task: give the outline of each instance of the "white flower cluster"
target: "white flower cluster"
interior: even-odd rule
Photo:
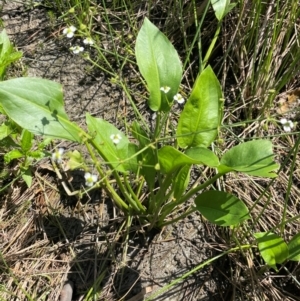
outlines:
[[[186,101],[185,100],[180,93],[177,93],[173,98],[177,103],[182,104]],[[171,88],[167,86],[164,86],[159,89],[166,94],[169,92]]]
[[[97,182],[98,178],[98,176],[96,175],[94,175],[88,172],[86,172],[84,176],[85,180],[85,184],[87,187],[91,187]],[[57,163],[60,164],[62,163],[62,156],[64,152],[64,148],[59,148],[53,153],[52,154],[52,160]]]
[[[66,35],[67,38],[71,38],[74,37],[75,31],[78,29],[74,26],[72,25],[68,27],[67,27],[63,30],[63,34]],[[84,47],[76,45],[77,46],[74,46],[70,47],[70,49],[74,54],[78,54],[84,51]],[[93,45],[94,43],[94,41],[89,37],[88,37],[84,39],[83,42],[86,45]]]
[[[291,131],[294,126],[293,122],[290,120],[285,119],[287,118],[282,118],[281,120],[280,118],[280,123],[281,123],[285,132],[291,132]]]

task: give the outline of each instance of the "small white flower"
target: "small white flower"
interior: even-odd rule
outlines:
[[[157,116],[157,113],[155,111],[152,116],[152,120],[156,120]]]
[[[89,45],[93,45],[94,43],[94,41],[89,37],[88,37],[84,39],[83,42],[84,44]]]
[[[71,25],[72,26],[68,27],[63,30],[63,34],[65,34],[68,38],[72,38],[74,36],[74,32],[77,30],[75,26]]]
[[[170,87],[166,86],[164,86],[159,89],[165,93],[168,93],[170,91]]]
[[[285,119],[287,118],[283,118],[279,120],[281,121],[280,122],[283,126],[284,131],[287,132],[291,132],[291,131],[294,126],[293,122],[290,120]]]
[[[59,165],[62,161],[62,156],[64,152],[64,148],[59,148],[53,153],[52,154],[52,159],[53,161],[58,163]]]
[[[178,93],[178,94],[175,95],[173,99],[179,103],[179,104],[183,104],[185,101],[185,100],[182,96],[182,95]]]
[[[113,142],[114,144],[118,144],[122,138],[120,135],[121,134],[112,134],[110,137],[110,138]]]
[[[79,54],[79,53],[84,51],[84,47],[78,46],[79,45],[70,47],[70,50],[75,54]]]
[[[96,181],[97,183],[98,178],[97,175],[92,175],[91,173],[87,172],[86,172],[84,176],[85,180],[86,180],[85,185],[89,187],[92,187],[93,186]]]

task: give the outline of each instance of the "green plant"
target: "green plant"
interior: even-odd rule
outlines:
[[[218,81],[211,67],[204,64],[177,123],[173,118],[174,100],[181,104],[185,101],[179,92],[182,73],[182,66],[176,50],[166,37],[146,18],[137,38],[136,47],[137,63],[145,80],[149,94],[148,105],[156,113],[154,130],[145,121],[136,109],[137,119],[127,128],[128,136],[105,120],[86,115],[88,133],[70,120],[64,110],[62,90],[59,84],[46,80],[34,78],[17,78],[0,83],[0,101],[4,111],[12,120],[25,130],[24,135],[30,138],[31,134],[44,136],[54,139],[64,139],[85,145],[99,175],[99,181],[97,175],[86,173],[86,187],[101,187],[106,190],[119,208],[129,217],[135,216],[141,224],[147,224],[148,228],[161,227],[174,222],[197,210],[208,220],[218,225],[236,227],[251,217],[244,203],[234,195],[214,189],[205,190],[228,172],[241,172],[249,175],[269,178],[276,177],[278,166],[273,160],[272,145],[270,141],[261,139],[245,142],[230,149],[220,159],[208,148],[216,139],[222,127],[223,107],[222,92]],[[200,185],[190,185],[190,172],[194,165],[211,167],[215,171],[215,175]],[[195,206],[182,213],[175,215],[181,205],[195,196]],[[73,153],[71,165],[87,169],[81,155]],[[53,157],[54,164],[60,164],[63,155],[62,151],[57,151]],[[276,263],[288,257],[284,253]],[[224,15],[229,10],[221,6]],[[30,143],[24,138],[26,148]],[[256,234],[258,240],[264,235]],[[229,5],[225,0],[224,5]]]
[[[1,30],[3,31],[0,34],[0,81],[4,80],[6,72],[8,66],[20,59],[22,56],[22,52],[18,51],[15,51],[15,50],[8,37],[5,30]]]
[[[44,150],[46,143],[39,143],[37,149],[33,149],[33,135],[24,129],[23,130],[15,123],[11,120],[3,122],[0,127],[0,147],[3,153],[5,151],[4,159],[4,163],[8,164],[15,160],[19,160],[19,168],[15,177],[21,176],[28,186],[30,186],[32,180],[31,169],[34,159],[39,159],[45,156]],[[1,81],[5,79],[7,68],[22,57],[22,52],[16,51],[15,50],[8,37],[5,30],[3,30],[0,35],[0,79]],[[3,168],[0,177],[3,178],[7,177],[9,173],[9,168]],[[0,111],[5,119],[5,112],[0,105]]]
[[[17,162],[18,166],[15,175],[16,179],[20,175],[26,183],[29,188],[32,182],[32,168],[35,162],[49,155],[45,148],[51,141],[51,139],[45,139],[41,142],[33,140],[33,134],[25,129],[20,129],[15,123],[10,120],[4,123],[0,126],[0,144],[6,151],[4,158],[4,162],[9,165],[13,162]]]
[[[1,103],[7,115],[30,133],[78,142],[85,144],[101,177],[99,183],[105,187],[120,208],[127,214],[138,214],[140,218],[154,226],[163,226],[168,216],[178,206],[228,172],[239,171],[257,176],[275,177],[272,171],[278,167],[272,160],[273,156],[270,142],[261,140],[247,142],[230,150],[219,160],[215,154],[207,148],[216,138],[222,117],[222,94],[218,81],[210,67],[205,68],[196,81],[192,92],[179,119],[175,139],[168,136],[168,121],[175,96],[179,97],[178,92],[181,76],[181,64],[175,49],[167,39],[150,21],[146,19],[137,39],[136,51],[137,61],[150,93],[149,105],[152,110],[157,111],[156,124],[153,133],[146,124],[133,123],[130,129],[138,144],[134,144],[120,131],[107,121],[87,115],[86,119],[89,132],[85,132],[75,124],[69,120],[63,109],[62,91],[58,84],[41,79],[25,78],[9,80],[0,84]],[[248,218],[247,210],[241,201],[222,192],[212,191],[203,193],[206,197],[220,199],[221,216],[206,217],[220,225],[234,225]],[[189,174],[193,164],[204,165],[217,169],[218,173],[211,179],[200,186],[194,187],[185,194],[189,181]],[[120,193],[109,183],[109,176],[115,177]],[[147,184],[149,196],[146,200],[140,199],[144,192],[144,184]],[[196,198],[196,203],[199,209],[203,201],[203,194]],[[147,59],[142,59],[142,51],[147,54]],[[237,215],[232,214],[231,209],[241,213]],[[221,209],[224,204],[229,207],[225,210]],[[103,161],[98,160],[97,155],[101,157]]]

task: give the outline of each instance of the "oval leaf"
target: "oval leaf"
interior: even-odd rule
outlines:
[[[194,147],[196,148],[191,148],[186,150],[185,154],[191,158],[192,158],[201,162],[205,165],[211,167],[216,167],[220,164],[219,161],[218,157],[210,150],[206,148],[200,147]]]
[[[215,156],[212,152],[206,149],[202,148],[198,149],[199,153],[196,155],[194,154],[198,151],[196,149],[194,153],[191,150],[191,152],[194,157],[190,156],[187,154],[183,153],[176,149],[171,146],[165,146],[158,150],[158,157],[161,169],[163,173],[169,173],[175,171],[179,167],[188,164],[188,165],[197,164],[203,164],[207,165],[216,163]],[[201,154],[202,151],[203,157]]]
[[[137,160],[140,159],[140,168],[141,166],[140,172],[144,177],[147,183],[149,190],[152,190],[154,187],[156,179],[156,174],[158,172],[154,168],[157,162],[156,158],[156,154],[152,148],[147,148],[141,153],[137,159]],[[150,139],[148,138],[149,136],[147,133],[136,120],[135,120],[132,125],[131,130],[132,135],[138,140],[139,144],[139,150],[145,147],[151,143]]]
[[[272,143],[267,140],[256,140],[252,141],[246,142],[232,148],[224,154],[220,161],[222,165],[218,167],[219,172],[224,172],[225,169],[227,172],[232,170],[242,172],[254,176],[264,177],[268,177],[272,178],[278,176],[273,172],[278,169],[279,165],[273,161],[274,155],[272,149]]]
[[[241,200],[234,196],[230,194],[224,192],[218,191],[205,191],[195,199],[196,208],[203,216],[211,222],[217,225],[222,226],[233,226],[239,224],[245,220],[250,218],[247,207]]]
[[[99,118],[95,118],[88,114],[87,113],[86,118],[87,125],[90,133],[93,138],[93,142],[98,146],[98,151],[101,156],[112,168],[117,170],[121,172],[127,171],[129,164],[126,162],[128,157],[129,145],[130,144],[128,138],[124,134],[111,124],[104,120]],[[118,144],[114,144],[111,138],[110,139],[111,135],[119,135],[121,138]]]
[[[180,116],[177,131],[177,139],[178,143],[181,148],[194,147],[208,147],[214,140],[217,134],[218,127],[221,119],[221,105],[220,100],[222,97],[221,87],[213,71],[209,65],[198,77],[195,83],[191,94],[185,105],[184,109]]]
[[[261,254],[261,255],[268,266],[272,267],[273,269],[277,271],[277,269],[276,264],[284,262],[288,258],[289,252],[287,244],[285,242],[282,238],[275,234],[270,232],[258,232],[260,233],[255,233],[254,236],[256,239],[258,243],[258,247]]]
[[[131,171],[135,173],[139,172],[138,171],[138,157],[136,154],[138,151],[138,146],[132,143],[129,143],[128,146],[128,155],[127,159],[124,163],[125,170]]]
[[[33,134],[26,130],[24,130],[22,131],[21,142],[21,148],[24,153],[28,152],[31,148],[33,143]]]
[[[83,131],[75,124],[70,121],[64,110],[63,95],[61,85],[48,80],[37,78],[19,78],[0,82],[0,103],[9,117],[23,128],[34,134],[48,136],[54,138],[80,142],[83,134]]]
[[[20,158],[24,156],[25,156],[20,150],[16,149],[13,150],[8,152],[4,155],[4,160],[6,163],[10,163],[12,160]]]
[[[190,175],[191,165],[186,165],[182,167],[181,167],[176,175],[172,184],[173,196],[174,200],[176,200],[180,198],[182,196],[186,189],[190,180]]]
[[[182,66],[178,55],[174,47],[162,32],[146,18],[138,34],[135,49],[136,58],[139,69],[142,75],[146,79],[148,89],[150,93],[149,106],[153,111],[169,111],[172,103],[173,103],[173,96],[177,93],[181,81],[182,71]],[[170,91],[166,94],[159,89],[166,86],[170,87]]]

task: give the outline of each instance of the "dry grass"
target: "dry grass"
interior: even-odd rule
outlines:
[[[29,189],[17,182],[10,186],[1,197],[0,209],[1,207],[0,225],[1,241],[0,245],[1,255],[0,265],[1,273],[1,283],[5,285],[0,290],[0,300],[59,300],[63,284],[68,280],[77,281],[76,293],[80,295],[85,293],[92,287],[96,292],[100,292],[105,300],[112,298],[111,285],[112,277],[111,273],[116,260],[114,252],[118,238],[115,229],[118,225],[117,219],[109,220],[103,209],[104,205],[96,201],[94,196],[94,201],[73,199],[60,192],[56,182],[47,170],[37,169],[33,185]],[[68,206],[63,204],[71,201]]]
[[[47,236],[45,230],[44,221],[49,208],[46,204],[42,204],[45,200],[49,201],[50,208],[58,209],[59,199],[59,194],[54,190],[44,189],[37,180],[29,190],[23,185],[20,187],[18,182],[12,185],[1,199],[1,232],[2,236],[1,243],[1,269],[2,271],[1,282],[5,284],[5,291],[1,291],[0,295],[3,300],[26,300],[27,291],[33,300],[44,295],[50,297],[54,300],[58,300],[61,282],[68,269],[68,257],[63,259],[55,252],[58,247],[53,245]]]

